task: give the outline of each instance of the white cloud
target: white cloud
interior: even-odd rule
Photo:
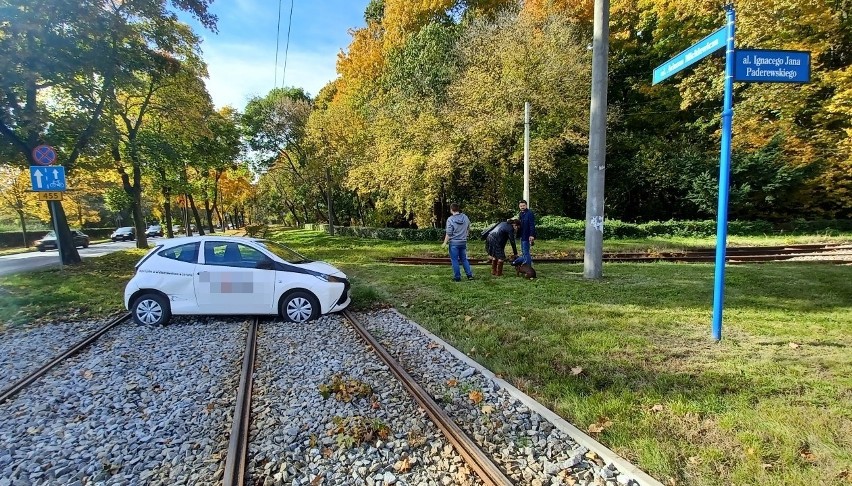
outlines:
[[[217,108],[228,104],[242,111],[250,97],[265,95],[276,86],[281,87],[283,70],[283,53],[279,52],[277,83],[275,77],[275,54],[248,44],[232,44],[206,45],[204,51],[204,58],[208,65],[209,78],[205,83]],[[286,77],[284,83],[288,86],[300,87],[313,96],[326,84],[337,77],[336,68],[337,51],[309,52],[290,49],[288,56]]]

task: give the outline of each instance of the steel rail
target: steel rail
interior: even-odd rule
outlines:
[[[827,246],[823,245],[818,248],[782,248],[778,249],[756,248],[751,249],[743,247],[740,251],[729,252],[726,256],[726,261],[734,263],[776,261],[781,261],[803,256],[821,256],[846,255],[846,251],[852,249],[852,246],[845,245],[837,246]],[[639,253],[616,253],[604,254],[603,261],[624,263],[637,262],[641,263],[646,262],[670,261],[675,262],[712,262],[716,259],[711,251],[701,251],[679,252]],[[390,263],[417,265],[445,265],[449,263],[449,258],[443,257],[397,257],[389,260]],[[584,259],[580,256],[575,257],[559,258],[540,257],[534,260],[539,263],[582,263]],[[490,264],[486,259],[470,259],[470,264]]]
[[[79,352],[91,344],[108,331],[119,324],[130,318],[131,314],[127,313],[115,318],[49,362],[33,372],[19,380],[0,394],[0,404],[5,402],[26,387],[38,379],[67,358],[72,356]]]
[[[434,400],[404,369],[352,315],[347,309],[341,312],[356,331],[380,357],[436,425],[440,428],[450,442],[467,463],[486,485],[505,486],[510,486],[514,484],[502,471],[450,417],[446,413]]]
[[[246,343],[246,347],[238,389],[233,423],[230,436],[224,472],[223,486],[241,486],[245,484],[248,453],[249,432],[251,409],[251,401],[255,359],[257,348],[257,331],[259,324],[259,318],[255,318],[249,329]]]

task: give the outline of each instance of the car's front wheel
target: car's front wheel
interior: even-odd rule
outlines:
[[[89,246],[89,242],[87,241],[82,244],[83,248],[88,248]]]
[[[131,310],[134,321],[140,325],[157,326],[161,326],[167,323],[170,318],[170,309],[168,301],[163,296],[153,293],[149,293],[141,296],[135,300]]]
[[[307,292],[298,291],[289,295],[281,301],[280,316],[285,320],[296,323],[302,323],[317,318],[320,312],[320,307],[316,297]]]

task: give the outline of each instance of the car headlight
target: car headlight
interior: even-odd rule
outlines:
[[[317,278],[326,282],[338,283],[342,283],[345,281],[338,277],[331,275],[325,274],[318,272],[311,272],[311,274]]]

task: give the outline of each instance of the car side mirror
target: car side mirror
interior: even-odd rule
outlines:
[[[274,269],[275,266],[273,260],[269,259],[259,261],[256,265],[256,269],[270,270]]]

